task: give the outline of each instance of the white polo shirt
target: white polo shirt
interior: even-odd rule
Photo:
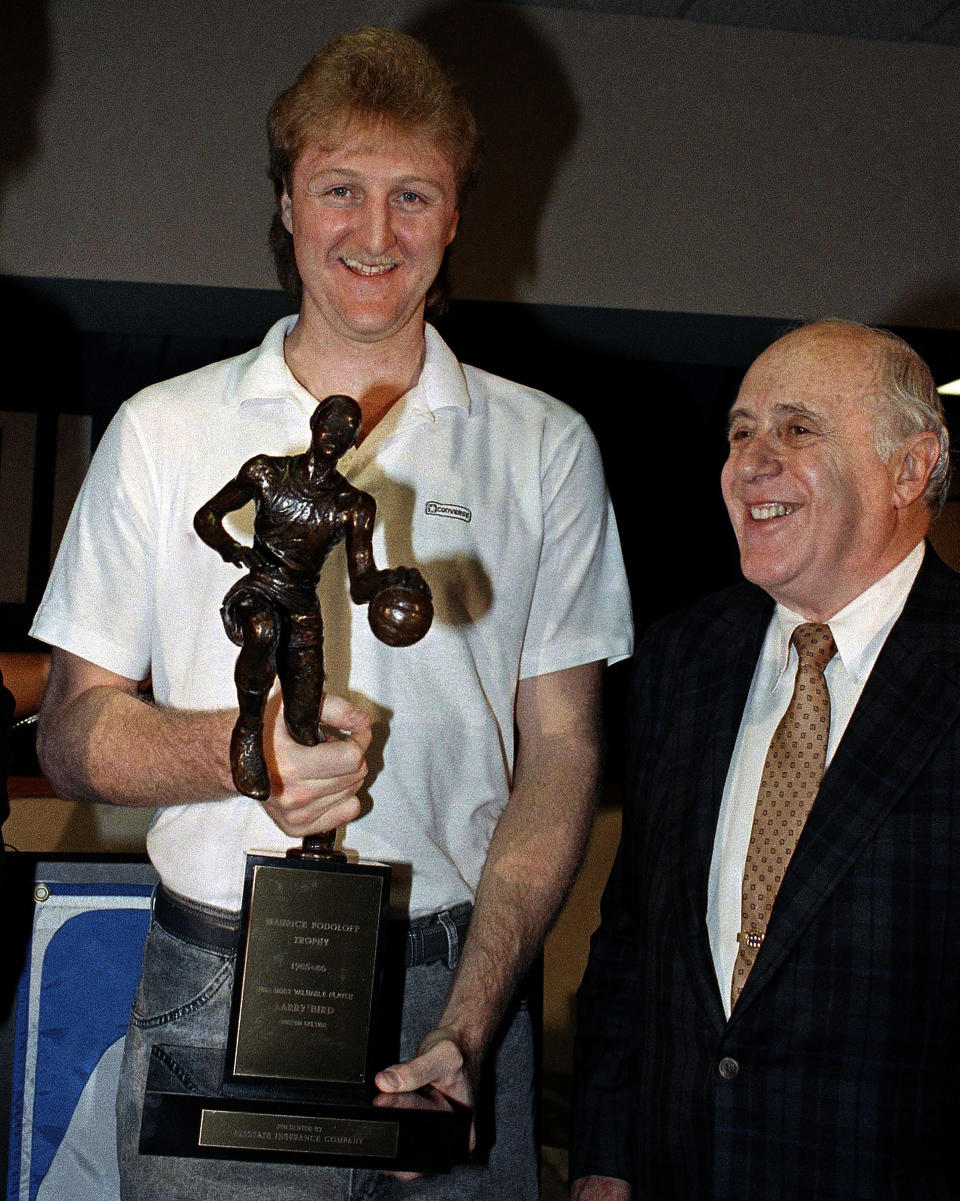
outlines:
[[[374,546],[377,566],[418,566],[432,587],[436,617],[427,638],[410,648],[387,648],[370,633],[365,607],[350,603],[342,545],[327,560],[320,586],[328,690],[353,698],[376,717],[362,816],[344,831],[346,849],[394,865],[395,901],[417,916],[473,898],[494,827],[509,795],[514,752],[514,705],[517,680],[601,659],[617,661],[633,648],[629,600],[617,534],[594,438],[580,415],[544,394],[460,364],[430,326],[422,377],[360,445],[340,459],[340,472],[378,501]],[[148,388],[123,405],[101,441],[76,506],[31,633],[129,679],[152,675],[157,703],[176,708],[207,709],[233,707],[235,648],[223,630],[218,609],[239,572],[198,539],[192,515],[255,454],[286,455],[305,450],[315,399],[295,381],[283,358],[283,340],[296,318],[276,323],[259,349]],[[240,798],[161,808],[148,834],[148,852],[164,883],[183,895],[228,909],[239,909],[246,852],[292,845],[255,800]],[[225,519],[234,537],[252,541],[253,507]]]

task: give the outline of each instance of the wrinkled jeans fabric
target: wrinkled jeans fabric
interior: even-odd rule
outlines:
[[[537,1156],[533,1134],[533,1055],[530,1017],[524,1002],[514,1006],[488,1056],[477,1105],[478,1161],[458,1166],[454,1171],[405,1183],[371,1170],[141,1155],[138,1148],[141,1109],[151,1048],[154,1044],[225,1047],[234,969],[234,955],[176,938],[154,920],[148,935],[141,978],[128,1027],[117,1105],[119,1157],[122,1201],[195,1201],[198,1197],[223,1201],[290,1201],[301,1198],[317,1201],[421,1201],[537,1201],[539,1194]],[[449,989],[456,953],[455,934],[449,961],[405,968],[399,1056],[408,1059],[438,1019]]]

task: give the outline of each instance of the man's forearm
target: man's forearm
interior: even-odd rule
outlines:
[[[221,800],[236,794],[230,763],[230,736],[238,711],[184,711],[147,704],[137,698],[137,680],[123,677],[64,650],[54,649],[47,687],[41,708],[37,742],[40,761],[57,794],[65,798],[144,807]],[[342,736],[304,747],[285,729],[279,695],[269,701],[265,732],[265,749],[275,790],[263,805],[267,814],[289,838],[324,832],[359,816],[358,789],[366,775],[365,752],[370,740],[370,717],[345,699],[327,694],[319,716]]]
[[[551,764],[543,762],[535,772],[528,757],[522,774],[519,761],[512,794],[495,830],[479,885],[470,928],[445,1007],[434,1030],[423,1040],[414,1059],[379,1072],[376,1085],[385,1092],[406,1092],[433,1083],[444,1095],[473,1106],[477,1081],[486,1051],[520,980],[540,948],[547,929],[559,909],[582,856],[594,806],[596,770],[595,747],[574,755],[568,741]],[[575,762],[580,769],[579,782],[571,780]]]
[[[229,758],[229,741],[235,713],[229,711],[207,712],[176,711],[150,704],[115,688],[104,686],[87,689],[57,711],[55,721],[42,720],[38,736],[38,754],[42,767],[57,795],[65,799],[98,801],[119,805],[145,807],[222,799],[234,793]]]
[[[521,978],[540,950],[546,934],[564,900],[580,864],[595,809],[599,763],[599,739],[593,723],[586,719],[578,729],[568,727],[555,735],[547,731],[521,741],[510,799],[497,825],[480,881],[471,926],[440,1026],[454,1039],[475,1071]]]
[[[440,1026],[449,1031],[473,1067],[478,1066],[518,983],[542,947],[543,940],[566,895],[580,863],[593,812],[595,790],[593,780],[571,795],[569,778],[559,771],[552,781],[543,780],[544,792],[529,796],[527,786],[515,791],[494,835],[478,891],[471,926]],[[531,821],[532,811],[537,811],[537,821]]]
[[[410,1091],[431,1083],[447,1095],[471,1105],[482,1060],[519,981],[538,952],[579,865],[593,815],[599,759],[599,698],[600,664],[591,663],[520,682],[516,710],[519,741],[512,791],[494,832],[479,883],[471,925],[443,1013],[413,1059],[378,1073],[376,1085],[385,1092]]]

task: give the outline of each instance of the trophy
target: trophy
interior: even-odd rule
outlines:
[[[470,1112],[435,1092],[377,1097],[374,1080],[379,1031],[392,1023],[380,1000],[391,868],[382,864],[348,862],[331,833],[308,836],[285,856],[248,855],[239,947],[225,1062],[223,1052],[177,1047],[176,1058],[202,1086],[188,1093],[157,1047],[147,1083],[140,1149],[153,1154],[303,1162],[404,1171],[444,1171],[468,1154]],[[260,801],[269,799],[271,783],[263,747],[264,709],[275,679],[280,683],[285,721],[292,738],[306,746],[323,741],[318,719],[323,695],[323,625],[316,589],[324,561],[335,544],[345,541],[352,600],[367,604],[372,634],[393,648],[411,645],[427,634],[433,615],[430,589],[416,568],[376,569],[372,549],[375,502],[334,469],[360,432],[361,409],[352,398],[335,395],[319,403],[311,418],[311,444],[303,454],[255,457],[197,512],[193,525],[204,542],[247,572],[226,594],[221,613],[228,636],[240,647],[235,670],[239,711],[229,746],[232,772],[237,791]],[[226,533],[222,517],[252,501],[256,510],[253,546],[242,545]]]

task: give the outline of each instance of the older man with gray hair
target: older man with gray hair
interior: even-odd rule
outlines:
[[[960,580],[924,542],[950,482],[948,434],[930,370],[904,341],[886,332],[832,319],[795,330],[769,347],[749,369],[729,417],[729,448],[721,483],[747,582],[708,599],[652,628],[637,654],[631,720],[635,743],[625,792],[623,837],[580,996],[573,1197],[578,1201],[638,1198],[681,1201],[874,1201],[881,1197],[960,1198],[954,1118],[960,1020]]]

